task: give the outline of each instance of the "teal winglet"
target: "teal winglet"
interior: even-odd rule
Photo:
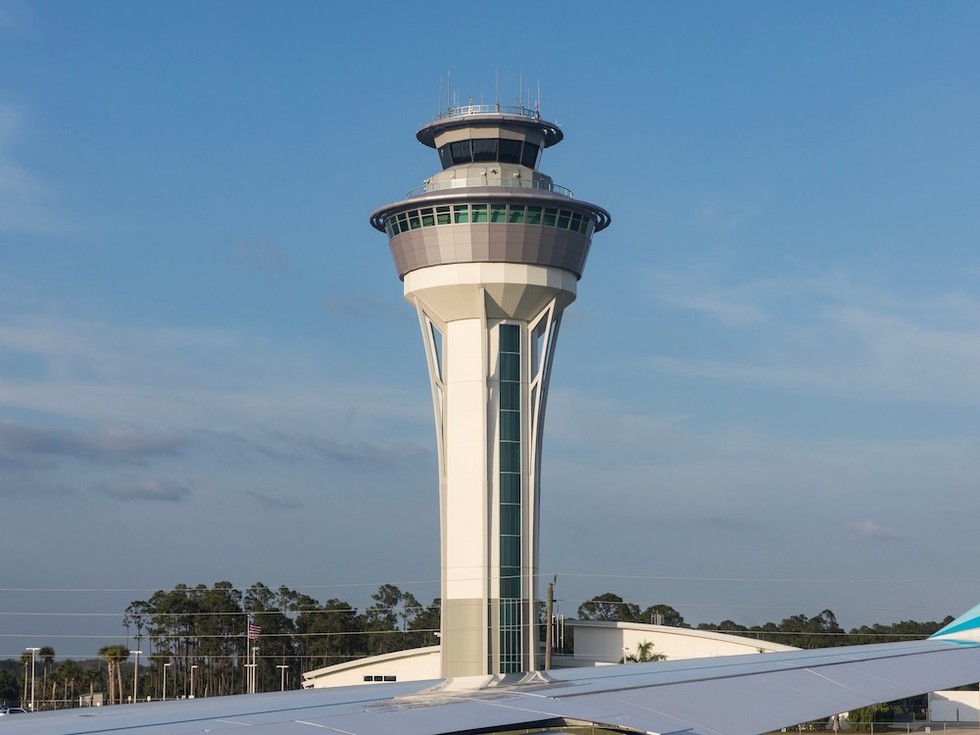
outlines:
[[[980,604],[978,604],[932,635],[929,639],[944,638],[958,638],[977,639],[978,634],[980,634]],[[965,633],[972,633],[972,635],[962,635]]]

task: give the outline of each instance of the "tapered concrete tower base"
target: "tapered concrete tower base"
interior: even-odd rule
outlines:
[[[406,274],[404,295],[417,308],[431,358],[429,365],[440,445],[442,556],[442,643],[444,676],[466,676],[488,672],[488,655],[526,666],[532,662],[536,641],[533,636],[536,565],[538,441],[542,433],[545,391],[551,361],[548,346],[553,344],[563,308],[575,298],[576,277],[562,269],[512,263],[469,263],[438,266]],[[499,630],[503,633],[487,640],[473,631]],[[516,400],[501,396],[504,389],[516,395]],[[442,365],[436,358],[440,334]]]

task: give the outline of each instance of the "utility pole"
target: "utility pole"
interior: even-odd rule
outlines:
[[[129,652],[135,656],[133,687],[133,703],[135,704],[137,700],[139,671],[139,657],[143,651],[135,650]]]
[[[550,670],[552,662],[553,634],[553,614],[554,592],[554,581],[548,583],[547,588],[546,617],[545,656],[544,670]]]
[[[29,647],[24,650],[31,651],[31,686],[30,709],[32,713],[35,711],[35,659],[36,653],[41,649],[38,647]]]

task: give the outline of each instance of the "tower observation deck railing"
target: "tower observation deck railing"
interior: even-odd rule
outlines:
[[[470,104],[451,107],[439,114],[436,119],[440,120],[465,116],[469,115],[496,114],[514,115],[539,120],[540,112],[536,109],[531,109],[522,105],[518,106],[507,106],[496,103],[494,104]]]
[[[574,198],[573,192],[566,188],[548,181],[499,176],[481,175],[482,176],[459,179],[446,179],[435,181],[427,181],[409,191],[405,198],[411,198],[426,193],[450,189],[474,187],[505,187],[528,188],[548,191],[570,199]]]

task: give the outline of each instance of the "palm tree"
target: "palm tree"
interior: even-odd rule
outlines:
[[[636,653],[628,653],[621,662],[625,663],[634,662],[639,662],[662,661],[667,659],[666,655],[653,650],[653,643],[649,641],[644,641],[636,645]]]
[[[101,647],[98,654],[106,661],[108,669],[108,684],[109,704],[123,703],[123,687],[121,669],[121,663],[129,657],[128,647],[119,644]]]
[[[72,707],[74,702],[76,685],[82,677],[82,670],[78,663],[71,658],[62,662],[55,671],[55,676],[63,682],[63,695],[62,699],[66,702],[67,707]]]
[[[55,657],[55,650],[49,646],[45,646],[40,648],[38,653],[43,663],[42,684],[41,690],[42,694],[42,698],[45,697],[48,671]]]
[[[86,668],[82,668],[79,677],[79,683],[80,687],[88,687],[88,706],[94,706],[94,694],[95,684],[101,675],[101,669]]]
[[[107,665],[107,680],[108,700],[107,704],[112,705],[114,701],[115,659],[114,652],[115,646],[105,646],[99,649],[99,656],[105,660]]]

